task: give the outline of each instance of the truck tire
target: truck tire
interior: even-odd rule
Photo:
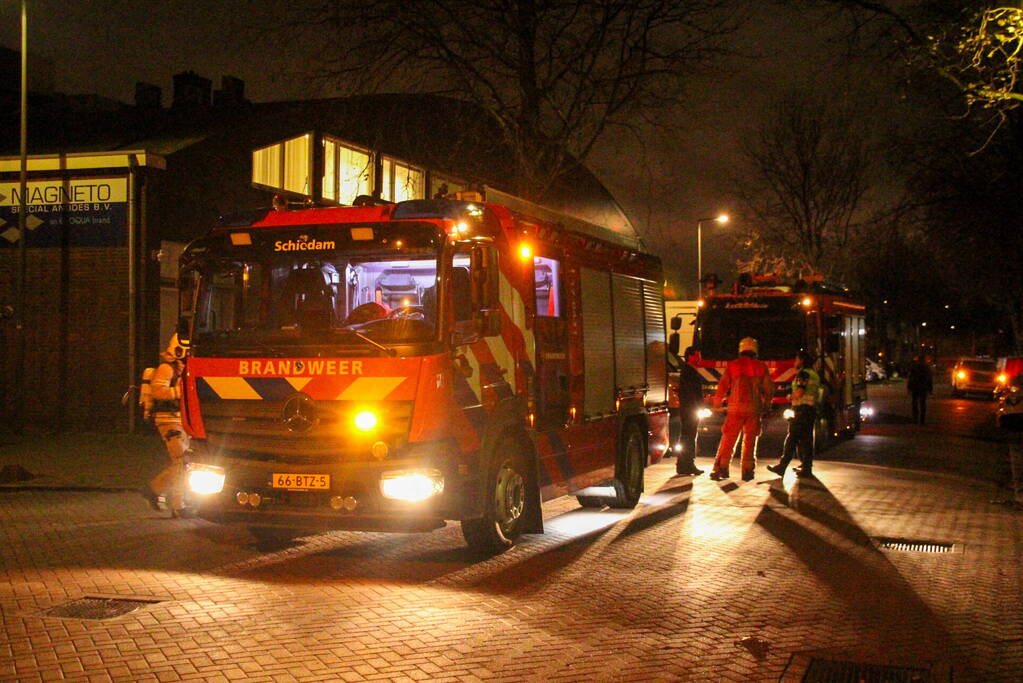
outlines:
[[[646,462],[646,442],[643,434],[638,424],[633,421],[625,422],[619,441],[618,457],[614,482],[615,496],[608,501],[608,506],[612,508],[622,508],[627,509],[634,508],[638,502],[643,491],[644,473]]]
[[[486,475],[484,508],[482,518],[462,520],[460,524],[463,536],[469,548],[474,552],[491,555],[500,553],[512,546],[522,532],[527,504],[526,488],[530,483],[525,454],[521,446],[513,437],[503,437],[496,446]]]

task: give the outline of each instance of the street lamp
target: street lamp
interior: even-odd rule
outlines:
[[[697,266],[698,276],[697,280],[698,286],[698,294],[701,290],[703,274],[702,269],[702,222],[712,220],[720,224],[728,223],[729,217],[727,214],[722,213],[716,216],[702,218],[698,219],[697,228],[698,261]]]

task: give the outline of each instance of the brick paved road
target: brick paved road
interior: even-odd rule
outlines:
[[[465,554],[455,525],[428,535],[328,533],[275,549],[255,549],[249,536],[196,520],[165,520],[127,492],[0,491],[0,669],[1,680],[229,681],[340,680],[754,681],[799,680],[809,657],[926,668],[959,681],[1023,680],[1022,513],[992,502],[1006,491],[953,475],[926,471],[941,458],[930,453],[938,442],[945,458],[996,457],[1005,446],[884,421],[833,450],[817,467],[819,482],[780,480],[763,471],[750,483],[671,478],[671,462],[649,468],[643,504],[631,513],[580,510],[570,498],[545,505],[547,531],[497,558],[478,562]],[[58,619],[41,612],[82,596],[132,596],[159,601],[123,616],[105,620]],[[871,539],[884,536],[956,543],[954,554],[930,554],[880,550]],[[906,470],[877,466],[887,452],[915,459]],[[991,404],[974,403],[971,410],[991,410]],[[764,454],[778,445],[768,438]]]

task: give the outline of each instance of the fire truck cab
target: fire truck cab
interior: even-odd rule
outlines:
[[[436,199],[348,207],[266,210],[228,220],[188,246],[181,260],[181,337],[189,342],[182,405],[185,426],[194,439],[185,477],[197,515],[209,520],[246,526],[260,539],[278,539],[320,530],[430,531],[456,519],[470,548],[493,553],[511,545],[521,533],[542,533],[541,500],[574,493],[585,506],[633,507],[642,493],[644,468],[667,450],[666,352],[660,263],[654,256],[486,201]]]
[[[782,284],[774,277],[749,278],[735,287],[731,293],[708,296],[701,301],[695,325],[694,345],[695,353],[689,360],[703,378],[706,397],[712,396],[728,361],[737,357],[739,340],[747,336],[758,340],[760,359],[766,362],[777,388],[773,402],[776,406],[788,403],[788,390],[795,373],[794,360],[800,350],[808,351],[816,358],[814,368],[820,375],[823,391],[815,448],[823,448],[831,438],[841,435],[852,437],[861,426],[860,407],[866,399],[864,306],[851,300],[846,292],[817,281]]]

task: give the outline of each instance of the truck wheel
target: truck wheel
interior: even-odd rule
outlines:
[[[588,508],[599,509],[604,507],[607,502],[606,498],[598,496],[577,496],[577,500],[582,508]]]
[[[461,528],[464,538],[471,551],[487,554],[497,554],[512,546],[517,537],[521,535],[527,503],[526,488],[530,481],[522,448],[514,439],[504,438],[497,444],[491,467],[487,474],[483,516],[477,519],[461,520]]]
[[[646,443],[639,426],[634,422],[629,421],[625,424],[620,437],[616,474],[614,482],[615,496],[607,502],[610,508],[634,508],[638,502],[643,491],[644,475],[646,460]]]

